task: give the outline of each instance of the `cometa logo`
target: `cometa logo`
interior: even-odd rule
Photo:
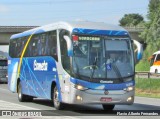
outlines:
[[[37,71],[47,71],[48,69],[48,63],[44,61],[45,62],[39,63],[35,60],[34,61],[34,70]]]
[[[113,83],[113,81],[108,81],[100,80],[100,83]]]

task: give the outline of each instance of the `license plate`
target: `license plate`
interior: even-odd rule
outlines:
[[[112,100],[112,98],[105,97],[101,97],[100,101],[105,102],[111,102]]]
[[[0,78],[2,81],[6,81],[8,79],[4,78]]]

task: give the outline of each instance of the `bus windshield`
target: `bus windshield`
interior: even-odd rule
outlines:
[[[0,60],[0,66],[7,66],[7,60]]]
[[[75,42],[73,40],[73,54],[74,52],[72,63],[73,61],[73,72],[79,76],[82,76],[87,77],[91,79],[96,79],[98,80],[105,79],[107,80],[123,78],[131,76],[135,75],[134,74],[134,63],[133,52],[131,42],[129,38],[124,38],[100,37],[84,37],[79,36],[79,40]]]

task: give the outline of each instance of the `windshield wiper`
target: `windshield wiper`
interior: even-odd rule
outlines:
[[[121,82],[124,82],[121,74],[119,70],[116,65],[117,64],[111,64],[113,65],[113,69],[115,72],[118,78]]]
[[[95,60],[94,62],[93,62],[91,75],[90,76],[90,80],[93,78],[94,74],[97,64],[98,59],[96,55]]]
[[[75,57],[73,57],[76,67],[77,71],[78,72],[74,73],[77,77],[78,75],[78,78],[81,78],[79,74],[79,68],[77,63],[75,59]]]

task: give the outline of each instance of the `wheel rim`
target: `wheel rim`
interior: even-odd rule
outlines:
[[[54,93],[54,105],[57,106],[59,105],[58,96],[58,89],[57,88],[53,89],[55,90]]]
[[[22,96],[21,91],[21,87],[19,85],[18,92],[18,96],[20,100]]]

